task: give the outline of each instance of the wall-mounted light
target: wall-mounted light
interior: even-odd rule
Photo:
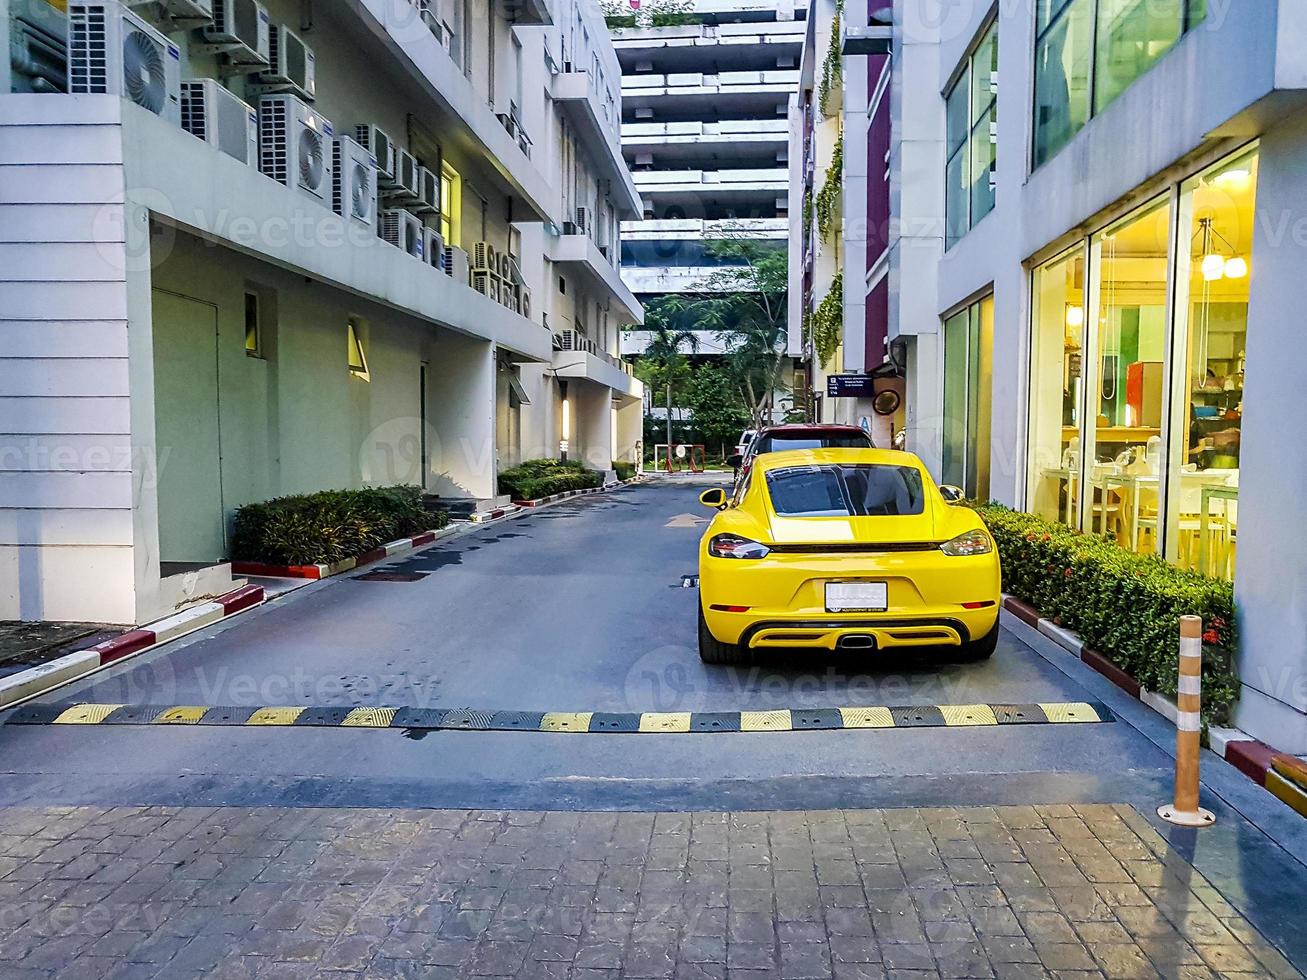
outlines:
[[[568,391],[568,385],[566,380],[560,380],[561,414],[561,436],[559,445],[560,459],[565,463],[568,459],[568,453],[571,434],[571,406]]]
[[[1067,327],[1078,328],[1083,326],[1085,319],[1085,314],[1083,306],[1073,305],[1068,305],[1066,309],[1065,320]]]

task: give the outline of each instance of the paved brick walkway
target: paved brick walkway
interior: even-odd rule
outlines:
[[[1226,901],[1128,807],[1101,805],[920,810],[685,814],[274,809],[70,808],[0,810],[0,977],[321,977],[729,978],[1299,976]]]

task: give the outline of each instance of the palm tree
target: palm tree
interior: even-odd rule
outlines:
[[[685,372],[687,366],[682,348],[688,348],[692,354],[699,350],[699,335],[685,326],[688,308],[683,299],[675,294],[654,299],[646,309],[644,329],[650,333],[650,340],[640,359],[649,361],[661,377],[665,388],[667,416],[667,441],[670,448],[672,441],[672,387],[676,376]]]

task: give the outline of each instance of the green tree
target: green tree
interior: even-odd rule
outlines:
[[[741,397],[734,368],[729,361],[721,364],[705,363],[694,369],[686,385],[685,401],[692,413],[692,424],[707,445],[719,447],[727,443],[735,443],[741,431],[749,425],[750,415]]]
[[[636,376],[652,389],[660,391],[664,395],[667,412],[667,443],[672,444],[672,417],[673,391],[680,388],[690,377],[690,365],[684,351],[697,352],[699,348],[699,335],[689,328],[689,311],[685,299],[675,294],[656,298],[645,308],[645,323],[643,328],[633,326],[626,329],[647,331],[650,335],[650,341],[636,363]]]
[[[788,255],[770,242],[739,236],[732,236],[706,242],[707,254],[725,263],[696,284],[694,295],[685,302],[684,311],[701,329],[712,330],[723,344],[734,385],[739,392],[753,428],[770,421],[778,392],[781,390],[788,330]]]

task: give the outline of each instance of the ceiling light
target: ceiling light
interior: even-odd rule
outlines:
[[[1247,261],[1244,258],[1236,256],[1225,262],[1224,267],[1224,277],[1230,279],[1240,279],[1245,278],[1248,274],[1249,269]]]

